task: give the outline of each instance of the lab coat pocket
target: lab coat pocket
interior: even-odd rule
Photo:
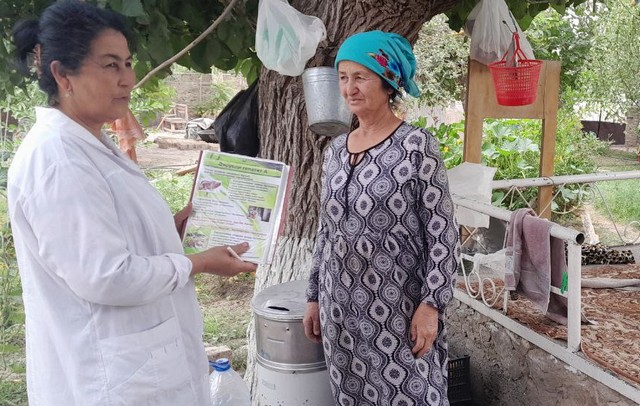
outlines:
[[[101,340],[100,345],[102,350],[106,373],[109,396],[112,402],[117,405],[124,404],[163,404],[167,400],[178,396],[182,399],[191,398],[195,405],[195,399],[190,386],[191,377],[186,361],[186,356],[182,342],[176,337],[179,329],[176,319],[171,318],[155,327],[145,331]]]

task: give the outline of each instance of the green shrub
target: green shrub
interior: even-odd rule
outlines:
[[[28,405],[27,399],[26,380],[8,380],[0,379],[0,405],[23,406]]]
[[[542,135],[542,124],[540,120],[515,119],[486,119],[483,125],[483,134],[481,158],[482,165],[497,168],[494,180],[531,178],[539,176],[540,154],[540,142]],[[609,143],[597,140],[593,134],[583,134],[579,120],[573,114],[559,111],[554,162],[554,175],[571,175],[595,172],[596,165],[590,156],[605,152]],[[428,128],[440,141],[442,157],[448,169],[462,163],[464,122],[450,124],[442,124],[433,128]],[[585,197],[586,191],[578,185],[561,186],[552,204],[552,210],[559,212],[569,211],[580,204]],[[493,194],[493,203],[513,210],[524,207],[530,202],[536,201],[537,188],[528,188],[521,191],[525,200],[514,196],[508,201],[503,201],[507,191],[496,190]],[[423,117],[411,123],[420,127],[425,127],[426,121]]]
[[[0,132],[3,136],[3,142],[13,139],[18,139],[26,134],[35,121],[35,111],[34,106],[47,106],[47,97],[39,88],[36,82],[29,82],[23,87],[14,88],[13,94],[6,94],[0,100],[0,110],[4,113],[9,111],[13,122],[9,121],[0,122]],[[11,145],[2,145],[2,151],[12,151],[13,149]]]
[[[139,120],[143,127],[147,127],[157,119],[158,115],[165,113],[171,108],[172,102],[176,95],[175,89],[166,85],[164,81],[152,81],[141,88],[134,89],[131,96],[130,108],[134,115]]]
[[[219,113],[227,104],[235,93],[233,88],[227,82],[221,82],[217,83],[213,83],[211,87],[209,99],[205,102],[200,104],[195,107],[195,114],[199,117],[206,117],[215,118]]]
[[[427,128],[426,125],[426,118],[421,117],[411,123],[414,125],[419,127],[426,128],[440,141],[440,148],[443,160],[447,169],[457,166],[462,163],[464,132],[464,122],[449,124],[440,124],[439,126]]]
[[[0,162],[0,362],[0,404],[27,405],[24,372],[24,364],[21,359],[24,349],[24,309],[21,295],[22,293],[13,240],[8,215],[6,174],[15,144],[4,135],[0,146],[3,152]],[[22,131],[16,127],[12,131]]]
[[[157,170],[147,170],[146,174],[151,184],[154,186],[167,202],[172,212],[175,213],[186,206],[190,197],[193,181],[193,175],[178,176],[169,171]]]

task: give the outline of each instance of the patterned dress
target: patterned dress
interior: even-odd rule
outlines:
[[[352,156],[347,150],[347,135],[338,136],[327,149],[323,165],[320,226],[314,251],[313,266],[307,293],[308,301],[319,301],[323,345],[336,404],[357,406],[376,405],[447,405],[447,346],[444,322],[444,309],[453,296],[452,287],[459,253],[457,227],[445,169],[440,156],[438,140],[424,130],[402,123],[387,139],[367,150],[356,165],[350,164]],[[439,332],[433,349],[417,360],[411,352],[413,344],[410,339],[411,319],[421,301],[439,309]]]

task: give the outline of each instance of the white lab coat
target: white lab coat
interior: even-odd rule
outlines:
[[[8,189],[9,211],[22,283],[26,320],[27,386],[30,406],[149,405],[158,406],[209,405],[208,366],[202,340],[202,319],[190,273],[192,264],[184,255],[171,213],[165,202],[133,162],[123,155],[106,135],[100,140],[56,109],[38,107],[36,123],[16,153],[9,171]]]

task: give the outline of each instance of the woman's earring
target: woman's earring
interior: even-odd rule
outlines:
[[[72,95],[72,94],[71,90],[67,90],[65,93],[65,97],[68,98]]]

